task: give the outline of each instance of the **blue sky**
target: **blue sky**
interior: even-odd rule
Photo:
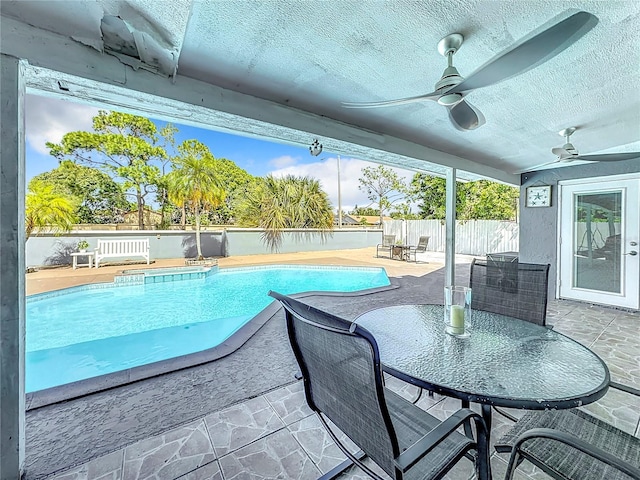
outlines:
[[[335,209],[337,205],[337,153],[324,151],[319,157],[312,157],[309,153],[308,146],[294,146],[183,125],[176,125],[179,130],[175,137],[177,144],[189,139],[196,139],[206,144],[216,158],[226,158],[233,161],[252,175],[263,176],[270,173],[277,176],[290,174],[308,176],[318,179],[329,196]],[[26,178],[27,182],[35,175],[56,168],[58,163],[56,159],[50,156],[46,147],[46,142],[59,142],[65,133],[80,130],[91,131],[92,118],[98,113],[98,108],[64,100],[30,95],[26,97]],[[358,188],[362,168],[377,165],[364,160],[341,156],[340,166],[342,203],[343,210],[351,210],[354,205],[365,206],[371,203]],[[413,172],[397,169],[393,169],[408,180],[413,176]],[[157,125],[161,126],[166,123],[158,121]]]

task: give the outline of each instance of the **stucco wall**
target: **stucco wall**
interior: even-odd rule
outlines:
[[[520,195],[520,261],[531,263],[550,263],[549,284],[549,299],[556,298],[557,272],[558,210],[558,182],[565,180],[583,179],[640,172],[640,160],[636,159],[622,162],[603,162],[541,171],[523,174],[521,178],[522,183]],[[525,199],[526,187],[534,185],[552,185],[552,203],[550,208],[525,208]]]
[[[334,229],[331,233],[323,236],[311,230],[289,230],[284,232],[282,244],[278,251],[284,253],[320,250],[354,249],[375,246],[382,241],[382,229]],[[226,230],[227,240],[226,249],[227,256],[271,253],[262,240],[262,230],[256,229],[230,229]]]
[[[150,259],[179,258],[191,258],[196,257],[195,232],[189,231],[166,231],[162,230],[144,231],[133,231],[86,231],[72,232],[63,236],[46,235],[29,238],[26,245],[26,260],[27,266],[70,264],[71,260],[70,253],[78,251],[77,246],[78,241],[85,240],[89,243],[88,251],[94,250],[98,239],[148,238],[150,243]],[[201,232],[202,252],[206,257],[223,256],[224,252],[223,245],[224,241],[223,230],[214,232]]]
[[[94,250],[97,244],[97,239],[148,238],[150,243],[150,259],[181,258],[192,258],[196,256],[195,231],[183,231],[163,230],[141,231],[132,231],[75,231],[62,236],[44,235],[30,238],[26,245],[26,265],[32,267],[46,265],[62,265],[71,263],[70,253],[77,251],[77,242],[85,239],[89,244],[88,252]],[[319,250],[354,249],[374,246],[382,241],[382,230],[378,229],[337,229],[324,236],[310,230],[292,230],[283,232],[283,241],[279,252],[284,253]],[[203,256],[210,257],[271,253],[262,240],[262,229],[228,229],[226,230],[201,232],[202,250]]]

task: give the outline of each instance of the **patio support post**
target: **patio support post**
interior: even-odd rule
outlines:
[[[24,118],[23,114],[24,94],[23,65],[19,59],[2,54],[0,65],[0,121],[1,127],[0,150],[0,480],[18,479],[22,475],[24,466],[25,428],[24,346],[25,336],[25,238],[24,215]]]
[[[445,285],[455,285],[455,245],[456,209],[456,168],[451,168],[447,170],[446,179],[446,206],[445,221],[446,227],[445,250]]]

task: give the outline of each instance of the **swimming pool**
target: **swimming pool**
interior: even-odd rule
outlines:
[[[292,266],[270,266],[207,270],[203,277],[200,271],[184,274],[151,275],[152,282],[139,284],[98,284],[27,297],[26,392],[33,392],[208,349],[220,344],[272,302],[267,291],[274,290],[287,294],[314,290],[348,292],[389,285],[389,280],[383,268]]]

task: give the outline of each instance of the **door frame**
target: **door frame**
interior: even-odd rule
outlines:
[[[638,194],[640,197],[640,172],[623,174],[607,176],[601,176],[567,180],[562,180],[558,182],[558,189],[557,200],[558,204],[557,213],[557,247],[556,260],[557,264],[556,279],[556,298],[562,298],[560,292],[562,287],[561,283],[563,271],[562,258],[562,242],[565,241],[573,242],[573,233],[569,239],[562,240],[563,226],[567,221],[571,223],[573,218],[563,219],[563,191],[564,187],[568,187],[584,185],[596,185],[600,182],[610,182],[630,180],[634,180],[638,181]],[[635,307],[621,306],[623,308],[629,308],[636,309],[640,308],[640,280],[637,287],[635,302]],[[593,302],[594,303],[619,307],[620,305],[598,301]],[[640,206],[636,213],[640,218]],[[626,203],[626,208],[628,212],[630,204]],[[577,301],[584,301],[586,300],[574,299]],[[640,235],[640,224],[638,228]],[[570,226],[573,232],[573,225]]]

